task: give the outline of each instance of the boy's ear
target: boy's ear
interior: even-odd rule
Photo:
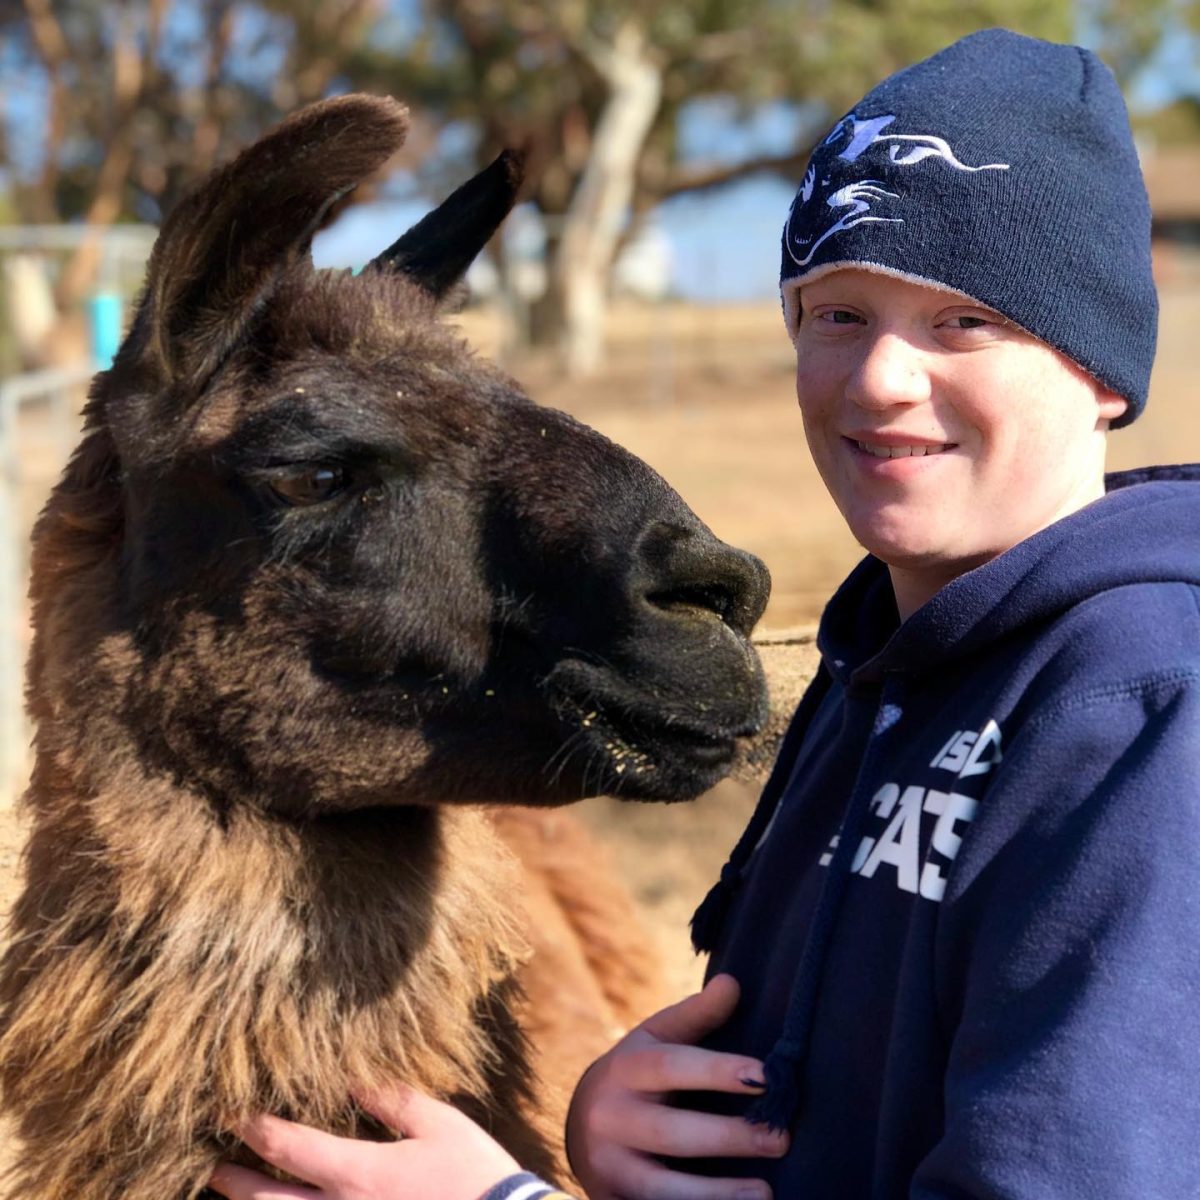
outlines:
[[[164,223],[150,259],[146,292],[124,351],[152,369],[162,385],[197,393],[246,333],[283,274],[307,254],[312,238],[331,208],[365,178],[377,172],[400,147],[407,132],[407,109],[390,98],[352,94],[320,102],[298,111],[211,176],[173,210]]]
[[[462,186],[370,263],[372,269],[389,269],[402,272],[435,298],[441,298],[463,275],[512,208],[523,178],[523,158],[517,151],[504,150],[493,163]]]
[[[1097,395],[1100,418],[1110,423],[1118,419],[1125,414],[1129,406],[1128,401],[1123,397],[1108,389],[1098,388]]]

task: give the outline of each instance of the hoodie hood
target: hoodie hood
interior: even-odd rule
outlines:
[[[886,565],[872,555],[864,559],[835,594],[822,617],[817,643],[829,672],[847,686],[874,686],[890,673],[921,675],[941,669],[947,662],[974,653],[1024,627],[1047,622],[1090,597],[1119,587],[1148,582],[1183,582],[1200,585],[1200,464],[1138,469],[1106,476],[1106,496],[1030,537],[1002,555],[952,581],[901,625]]]

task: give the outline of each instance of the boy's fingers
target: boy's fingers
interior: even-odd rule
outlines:
[[[324,1188],[340,1174],[346,1152],[346,1141],[331,1134],[262,1113],[239,1125],[236,1131],[238,1136],[266,1162],[308,1183]]]
[[[619,1178],[619,1194],[623,1196],[635,1196],[640,1200],[772,1200],[772,1190],[768,1184],[760,1180],[701,1177],[669,1169],[639,1154],[623,1153],[613,1161],[614,1172],[611,1178]]]
[[[788,1135],[770,1131],[765,1126],[753,1125],[738,1117],[722,1116],[672,1108],[656,1103],[638,1103],[598,1111],[594,1120],[599,1135],[613,1144],[650,1154],[661,1154],[681,1158],[702,1157],[779,1158],[787,1150]]]
[[[741,989],[732,975],[722,974],[713,977],[701,992],[686,998],[678,1003],[655,1014],[641,1024],[639,1029],[662,1041],[680,1044],[693,1044],[725,1023],[734,1013]]]
[[[713,1051],[689,1045],[661,1044],[630,1051],[614,1058],[612,1071],[615,1079],[631,1090],[649,1093],[673,1091],[711,1091],[759,1095],[765,1086],[762,1063],[758,1060],[739,1055]]]
[[[396,1084],[382,1090],[365,1093],[356,1093],[354,1098],[363,1109],[395,1132],[407,1138],[423,1138],[452,1127],[460,1114],[453,1107],[435,1099],[408,1085]]]
[[[321,1200],[321,1193],[309,1188],[281,1183],[252,1170],[227,1164],[223,1164],[216,1169],[208,1182],[207,1186],[229,1200]]]

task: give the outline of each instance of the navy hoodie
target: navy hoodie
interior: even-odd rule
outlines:
[[[853,572],[824,613],[819,634],[822,666],[797,716],[752,826],[725,872],[721,901],[697,919],[697,942],[715,947],[709,972],[730,971],[744,991],[735,1017],[705,1044],[766,1058],[794,1092],[782,1102],[795,1113],[787,1157],[705,1164],[712,1173],[765,1176],[778,1200],[1137,1200],[1200,1197],[1200,466],[1112,475],[1107,496],[951,583],[900,625],[886,567],[869,557]],[[742,1100],[717,1098],[724,1111],[742,1111]]]

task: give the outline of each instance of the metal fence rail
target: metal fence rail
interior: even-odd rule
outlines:
[[[0,226],[0,265],[11,256],[30,259],[39,265],[43,298],[56,305],[52,287],[73,255],[89,246],[95,249],[95,276],[81,306],[91,345],[86,357],[68,365],[28,371],[0,383],[0,803],[7,802],[24,783],[29,765],[29,731],[23,704],[23,662],[29,633],[25,601],[30,524],[78,436],[78,416],[88,383],[97,370],[108,365],[120,339],[125,309],[140,285],[157,230],[150,226],[121,225],[104,228],[74,225]],[[0,272],[4,313],[10,321],[24,302],[12,276]],[[28,366],[46,361],[35,353],[25,360]]]
[[[97,366],[88,361],[69,366],[24,374],[0,383],[0,800],[10,799],[23,784],[29,763],[29,731],[23,705],[23,649],[26,635],[24,594],[28,570],[28,522],[25,511],[38,485],[48,483],[76,438],[79,401]],[[42,421],[39,439],[44,457],[40,466],[29,457],[30,439],[26,426],[35,411]]]

